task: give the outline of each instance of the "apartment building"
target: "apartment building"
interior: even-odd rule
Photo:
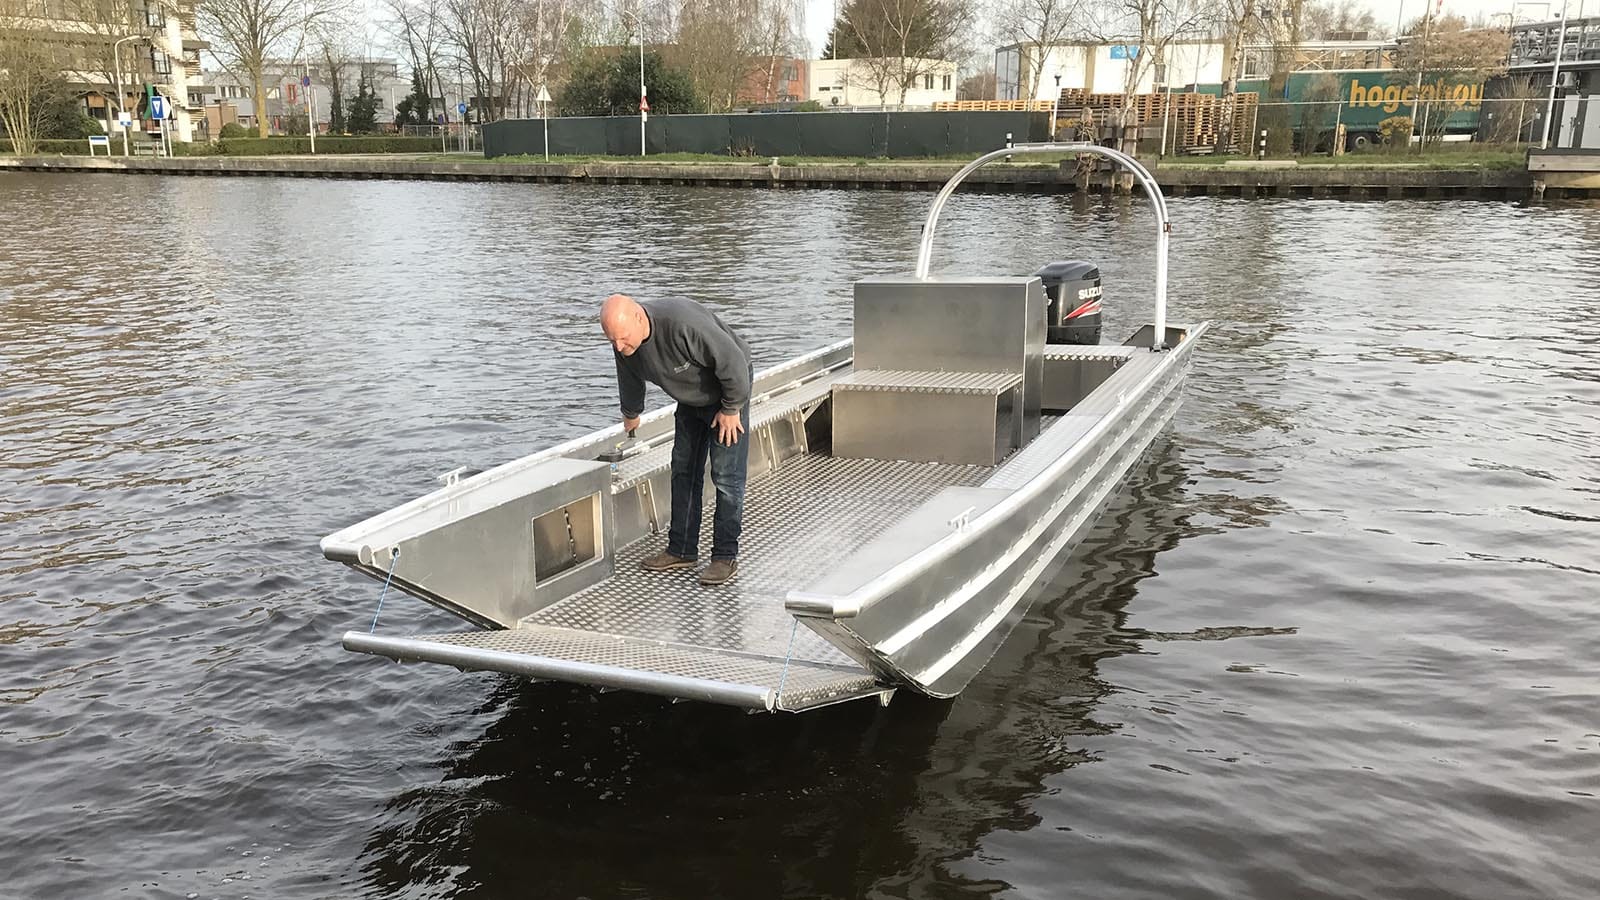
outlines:
[[[195,31],[194,0],[22,0],[18,19],[7,26],[31,31],[58,48],[64,65],[62,75],[71,89],[83,97],[86,114],[104,123],[109,132],[116,129],[118,84],[123,94],[123,108],[134,116],[134,132],[157,132],[160,124],[148,118],[143,89],[147,83],[166,99],[174,114],[167,125],[176,141],[204,139],[196,133],[208,89],[203,80],[199,53],[208,46]]]

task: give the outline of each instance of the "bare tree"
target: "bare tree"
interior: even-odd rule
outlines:
[[[145,25],[143,6],[136,7],[132,0],[72,0],[66,7],[67,15],[96,38],[82,47],[80,58],[83,70],[95,75],[114,88],[109,93],[116,94],[119,83],[124,94],[129,86],[138,82],[145,68],[141,63],[140,46],[149,47],[148,39],[151,29]],[[112,101],[116,112],[123,112],[126,96],[115,96]]]
[[[1303,25],[1304,36],[1312,40],[1354,40],[1387,38],[1391,30],[1379,22],[1371,8],[1357,0],[1309,0],[1303,11],[1304,20]]]
[[[513,32],[510,26],[518,20],[518,0],[442,0],[443,29],[456,53],[458,67],[470,80],[473,97],[482,121],[494,121],[504,117],[507,101],[507,81],[513,62]]]
[[[1032,54],[1024,57],[1028,62],[1022,74],[1023,84],[1019,86],[1019,97],[1030,98],[1036,97],[1050,48],[1062,42],[1066,36],[1082,29],[1083,0],[996,0],[990,13],[997,43],[1031,46]]]
[[[329,114],[331,131],[341,133],[347,130],[346,115],[346,99],[351,96],[348,74],[352,64],[359,64],[359,57],[364,56],[364,42],[354,22],[337,13],[331,13],[314,24],[310,36],[311,52],[319,58],[324,68],[324,76],[331,95]]]
[[[1217,10],[1213,0],[1108,0],[1095,14],[1090,32],[1103,42],[1121,45],[1127,62],[1124,79],[1123,105],[1119,117],[1122,151],[1131,155],[1136,152],[1138,135],[1137,100],[1139,85],[1157,62],[1167,59],[1171,45],[1180,38],[1209,35],[1214,27]],[[1124,185],[1132,185],[1130,175],[1124,178]]]
[[[765,84],[762,99],[765,103],[776,99],[774,93],[778,67],[798,54],[804,38],[800,30],[804,9],[799,0],[759,0],[756,26],[758,42],[757,49],[764,59],[765,71]]]
[[[1297,65],[1303,33],[1304,10],[1307,0],[1259,0],[1258,23],[1262,39],[1270,45],[1271,64],[1267,96],[1280,97],[1284,95],[1290,74]],[[1295,135],[1289,107],[1280,105],[1258,107],[1258,123],[1267,133],[1267,151],[1274,155],[1287,155],[1292,153]]]
[[[1222,85],[1217,137],[1214,153],[1224,152],[1233,146],[1236,138],[1233,132],[1237,106],[1237,84],[1242,73],[1246,44],[1261,31],[1258,16],[1258,0],[1221,0],[1218,10],[1218,21],[1225,48],[1225,68]]]
[[[37,7],[23,0],[0,0],[0,122],[11,141],[13,152],[19,156],[35,154],[44,111],[42,100],[49,83],[60,75],[62,60],[58,45],[48,40],[44,22],[36,17]]]
[[[758,0],[684,0],[679,13],[676,46],[672,54],[673,62],[687,72],[696,92],[712,112],[724,111],[731,108],[746,77],[752,73],[757,62],[759,9]]]
[[[602,21],[600,0],[530,0],[532,8],[527,15],[531,20],[529,30],[531,38],[528,55],[523,67],[531,91],[535,97],[540,87],[545,87],[553,94],[570,69],[577,54],[590,44]]]
[[[996,98],[997,90],[997,78],[992,62],[988,67],[961,80],[958,86],[957,95],[957,100],[991,100]]]
[[[255,101],[258,137],[268,137],[268,115],[266,103],[265,72],[269,60],[275,57],[300,58],[308,26],[319,17],[319,9],[300,0],[200,0],[196,7],[198,30],[212,41],[212,55],[230,72],[250,85]]]
[[[442,0],[385,0],[391,18],[391,26],[394,39],[409,61],[414,72],[422,73],[421,81],[428,93],[442,100],[447,96],[443,77],[446,37],[443,24]],[[445,123],[450,121],[451,110],[447,103],[442,111]]]
[[[933,73],[942,62],[962,55],[962,41],[969,33],[976,14],[972,0],[849,0],[842,9],[834,31],[834,50],[837,56],[859,58],[885,101],[893,90],[897,93],[899,106],[904,106],[906,95],[917,79]]]
[[[1481,104],[1486,80],[1505,74],[1510,45],[1510,32],[1498,29],[1473,29],[1460,15],[1427,19],[1401,42],[1396,57],[1396,80],[1415,105],[1413,118],[1424,145],[1442,139],[1449,118],[1457,112]]]

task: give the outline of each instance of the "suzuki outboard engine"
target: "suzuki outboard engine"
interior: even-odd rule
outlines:
[[[1097,265],[1084,261],[1056,261],[1042,267],[1033,274],[1041,279],[1048,298],[1047,317],[1047,344],[1099,344],[1101,332],[1101,277]]]

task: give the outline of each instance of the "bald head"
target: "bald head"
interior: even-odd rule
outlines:
[[[603,332],[615,350],[625,356],[631,356],[650,335],[650,322],[642,306],[632,298],[623,294],[613,294],[603,302],[600,313],[600,319]]]

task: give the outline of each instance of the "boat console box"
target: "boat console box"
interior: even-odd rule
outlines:
[[[952,178],[934,201],[913,277],[867,279],[855,285],[853,338],[758,373],[751,393],[748,482],[738,578],[725,586],[702,587],[693,571],[646,573],[639,561],[664,548],[669,521],[673,407],[647,413],[629,442],[617,425],[466,478],[323,539],[324,555],[467,619],[473,630],[411,637],[349,631],[342,641],[352,651],[764,710],[799,711],[909,689],[936,697],[953,697],[972,679],[1019,620],[1039,575],[1085,536],[1102,506],[1175,412],[1193,349],[1207,326],[1167,325],[1164,310],[1167,216],[1159,191],[1138,162],[1105,147],[1028,144],[980,157]],[[939,210],[965,174],[1000,154],[1046,150],[1098,153],[1135,169],[1157,213],[1157,317],[1119,345],[1076,342],[1099,335],[1099,273],[1091,265],[1063,263],[1026,277],[929,277],[928,262]]]

